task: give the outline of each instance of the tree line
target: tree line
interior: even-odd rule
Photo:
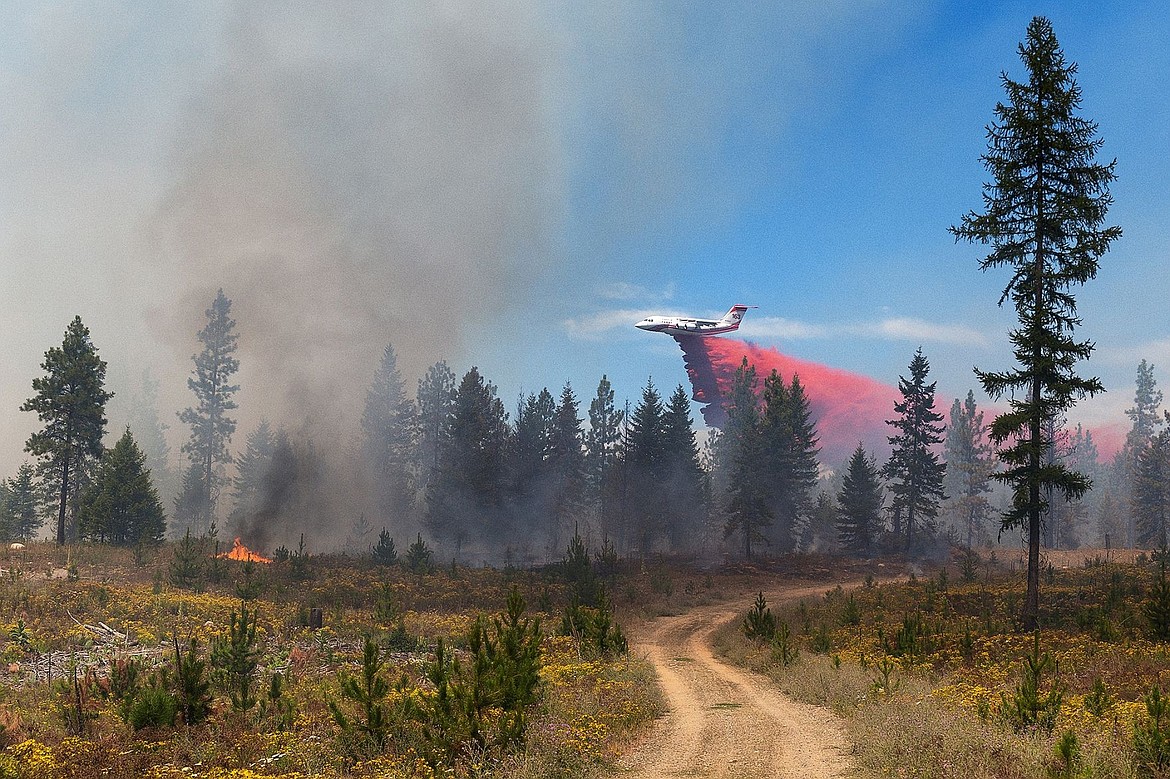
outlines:
[[[1039,550],[1085,544],[1166,546],[1170,513],[1170,425],[1149,363],[1141,362],[1126,444],[1112,461],[1104,464],[1088,431],[1069,428],[1065,415],[1079,399],[1103,391],[1100,381],[1076,373],[1094,345],[1073,335],[1080,324],[1073,290],[1096,276],[1099,260],[1122,231],[1105,223],[1116,162],[1100,163],[1097,125],[1079,116],[1080,90],[1047,18],[1035,17],[1018,49],[1027,78],[1000,77],[1007,96],[988,127],[983,211],[969,211],[951,231],[956,238],[990,247],[980,269],[1011,271],[998,304],[1011,301],[1020,323],[1010,334],[1016,365],[1004,370],[975,370],[983,390],[994,400],[1006,400],[1007,409],[986,422],[972,394],[953,401],[947,422],[936,409],[926,356],[915,352],[891,415],[890,458],[882,465],[860,445],[844,468],[818,462],[815,423],[799,376],[756,376],[753,366],[742,365],[727,402],[729,422],[699,447],[681,386],[665,400],[649,379],[635,407],[616,407],[612,388],[603,376],[584,416],[572,386],[522,396],[510,415],[494,386],[474,367],[459,379],[443,361],[431,366],[410,398],[388,346],[366,400],[359,459],[373,495],[371,517],[355,520],[355,527],[418,525],[455,556],[493,550],[538,556],[560,548],[572,529],[583,528],[631,554],[709,548],[721,536],[744,555],[818,548],[869,554],[884,549],[919,555],[945,539],[972,548],[1007,530],[1027,539],[1029,571],[1024,623],[1035,624]],[[61,348],[50,349],[24,409],[38,414],[43,426],[25,445],[36,461],[2,484],[2,522],[9,537],[29,537],[46,515],[55,518],[57,541],[77,537],[117,543],[160,539],[165,521],[146,474],[148,459],[129,430],[108,453],[104,448],[105,368],[79,319],[73,320]],[[262,423],[237,459],[231,452],[236,339],[229,301],[220,291],[208,312],[189,385],[197,401],[179,415],[191,432],[182,452],[189,458],[172,511],[173,525],[207,533],[225,513],[233,525],[260,531],[294,510],[320,514],[313,498],[330,475],[313,445]]]

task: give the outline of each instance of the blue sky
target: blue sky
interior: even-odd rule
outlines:
[[[241,335],[241,429],[263,416],[308,432],[351,429],[382,345],[394,343],[410,386],[430,362],[445,358],[459,374],[477,364],[511,408],[518,393],[571,382],[586,406],[602,373],[610,375],[619,397],[635,400],[648,375],[665,391],[687,379],[673,341],[631,327],[645,313],[721,314],[733,303],[755,304],[741,335],[798,356],[894,383],[920,345],[946,398],[975,387],[971,367],[1006,368],[1013,311],[995,307],[1006,276],[978,272],[979,246],[956,245],[946,229],[980,202],[984,129],[1001,94],[999,72],[1022,73],[1016,49],[1033,14],[1049,15],[1068,59],[1079,63],[1084,115],[1099,124],[1106,159],[1118,159],[1111,221],[1126,231],[1078,297],[1085,335],[1099,345],[1086,369],[1110,389],[1071,415],[1089,424],[1122,423],[1139,359],[1170,367],[1166,295],[1170,226],[1170,14],[1157,2],[1073,3],[753,2],[568,4],[346,3],[324,12],[311,3],[105,1],[82,9],[69,2],[21,3],[0,9],[0,87],[9,99],[0,120],[0,328],[0,470],[12,472],[35,421],[19,411],[43,354],[77,313],[90,325],[118,396],[110,416],[118,424],[145,368],[161,381],[160,403],[177,450],[194,334],[217,286],[233,298]]]

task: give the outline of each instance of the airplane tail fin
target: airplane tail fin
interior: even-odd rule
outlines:
[[[756,306],[750,306],[737,304],[730,309],[720,321],[720,325],[733,327],[733,329],[738,328],[741,321],[746,312],[750,308],[756,308]]]

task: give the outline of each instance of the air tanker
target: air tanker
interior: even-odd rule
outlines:
[[[651,316],[635,324],[637,328],[653,332],[660,332],[675,336],[706,336],[723,334],[737,330],[746,311],[757,306],[735,305],[719,320],[708,320],[693,318],[661,316]]]

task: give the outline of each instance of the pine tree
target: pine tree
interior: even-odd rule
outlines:
[[[33,538],[43,522],[34,469],[30,463],[23,463],[18,469],[17,474],[7,481],[6,505],[9,516],[9,538],[25,542]]]
[[[1078,398],[1104,391],[1099,379],[1085,379],[1075,374],[1076,363],[1089,357],[1094,343],[1074,340],[1073,331],[1080,323],[1071,289],[1095,277],[1099,258],[1122,233],[1117,226],[1102,228],[1111,199],[1108,188],[1114,177],[1115,161],[1105,166],[1094,160],[1102,145],[1095,124],[1076,115],[1082,94],[1074,79],[1076,64],[1067,64],[1048,19],[1035,17],[1018,52],[1029,74],[1026,83],[1002,77],[1009,103],[996,105],[997,120],[988,128],[989,150],[981,159],[995,181],[984,185],[985,214],[968,213],[952,231],[956,237],[993,246],[990,254],[980,262],[983,271],[1006,265],[1013,274],[999,301],[1013,300],[1021,326],[1010,334],[1018,367],[1003,372],[975,371],[984,389],[995,401],[1007,396],[1010,410],[996,417],[990,431],[1006,469],[994,475],[1013,489],[1013,507],[1002,516],[1003,528],[1025,527],[1028,538],[1028,572],[1022,619],[1024,629],[1036,627],[1039,604],[1039,546],[1045,491],[1053,487],[1070,499],[1083,495],[1090,485],[1084,476],[1059,464],[1046,468],[1043,461],[1048,442],[1043,433],[1044,422],[1069,409]]]
[[[815,488],[819,473],[816,427],[811,420],[809,401],[797,376],[793,376],[787,387],[778,372],[774,371],[765,379],[762,396],[763,410],[759,421],[763,452],[763,476],[769,492],[768,502],[775,521],[772,527],[771,539],[774,552],[795,551],[809,519],[812,508],[812,493]]]
[[[809,549],[822,552],[832,552],[838,547],[838,524],[839,512],[834,497],[826,490],[822,490],[818,493],[811,513],[807,536],[804,546]]]
[[[256,513],[265,499],[267,490],[266,484],[271,478],[271,472],[276,443],[276,436],[267,420],[261,419],[256,429],[247,437],[244,452],[236,458],[237,474],[233,481],[233,508],[229,518],[229,525],[235,534],[241,532],[248,522]]]
[[[155,544],[160,543],[164,535],[166,523],[163,507],[145,464],[146,460],[128,426],[125,433],[99,463],[94,480],[83,495],[79,517],[79,532],[82,537],[123,546],[132,546],[140,543]]]
[[[613,388],[604,374],[598,385],[596,396],[591,402],[588,411],[589,427],[585,434],[587,480],[594,508],[602,528],[612,530],[613,499],[615,491],[614,478],[614,467],[620,455],[624,420],[624,412],[615,407]]]
[[[711,497],[707,475],[703,468],[695,436],[689,395],[682,385],[678,385],[665,406],[663,417],[664,471],[665,501],[669,515],[667,530],[672,549],[678,550],[700,538],[709,514]]]
[[[233,461],[228,447],[237,422],[227,415],[238,407],[233,397],[240,387],[229,382],[239,367],[239,361],[233,356],[237,348],[238,335],[234,332],[235,322],[230,316],[231,302],[220,289],[211,307],[206,311],[207,323],[197,336],[203,347],[201,353],[192,357],[194,364],[193,376],[188,379],[188,386],[196,397],[197,405],[179,413],[180,420],[191,427],[191,437],[181,450],[202,470],[201,479],[189,483],[200,487],[201,531],[206,532],[214,522],[216,504],[223,479],[223,466]],[[184,491],[189,486],[185,478]]]
[[[551,440],[556,411],[555,401],[548,389],[544,388],[537,394],[522,395],[517,403],[515,424],[508,441],[509,469],[512,482],[513,499],[518,508],[518,513],[547,514],[546,468],[550,452]]]
[[[183,472],[179,491],[174,500],[174,511],[173,515],[176,533],[181,528],[199,527],[206,516],[205,507],[205,501],[207,490],[204,481],[205,472],[201,463],[191,461]]]
[[[432,481],[438,473],[442,454],[446,446],[451,418],[454,408],[456,377],[444,361],[440,361],[430,367],[418,384],[417,396],[418,424],[418,440],[416,450],[418,461],[419,487],[427,495]]]
[[[749,558],[753,557],[753,544],[758,545],[765,540],[765,529],[773,523],[774,516],[770,503],[770,495],[765,482],[765,449],[760,427],[760,415],[755,366],[749,365],[745,358],[735,374],[726,405],[728,420],[724,430],[722,459],[728,464],[727,484],[728,504],[724,532],[727,537],[739,532],[745,556]]]
[[[1125,412],[1132,422],[1124,444],[1117,456],[1115,465],[1119,473],[1126,502],[1124,523],[1127,546],[1138,545],[1138,531],[1136,524],[1138,510],[1135,504],[1137,482],[1138,456],[1149,445],[1162,423],[1162,415],[1159,408],[1163,400],[1163,393],[1158,389],[1154,373],[1154,366],[1143,359],[1137,369],[1134,405]]]
[[[946,473],[944,483],[950,507],[957,519],[957,525],[966,546],[969,550],[983,534],[983,529],[990,512],[990,503],[985,495],[991,491],[990,476],[993,466],[990,447],[986,441],[986,429],[983,423],[983,412],[978,410],[972,390],[963,402],[956,398],[951,408],[945,443]]]
[[[457,391],[444,448],[439,457],[439,471],[428,492],[428,523],[438,538],[452,541],[457,555],[474,528],[498,538],[506,536],[503,509],[506,470],[505,455],[508,437],[507,415],[500,400],[496,396],[496,388],[473,367],[463,378]]]
[[[246,603],[241,602],[239,613],[231,611],[227,635],[212,639],[210,662],[222,687],[229,693],[233,711],[248,711],[257,704],[255,685],[261,652],[256,642],[256,611],[249,611]]]
[[[639,403],[632,412],[626,438],[623,465],[628,492],[625,512],[632,530],[637,535],[639,549],[644,556],[650,553],[656,539],[665,531],[668,521],[667,510],[663,501],[665,456],[664,435],[664,408],[661,397],[654,385],[652,379],[648,378]]]
[[[1144,447],[1137,452],[1134,469],[1130,503],[1135,527],[1135,540],[1137,545],[1144,548],[1166,548],[1169,540],[1168,533],[1170,529],[1170,430],[1163,430],[1147,441]]]
[[[881,531],[882,490],[876,464],[859,443],[848,464],[841,491],[838,496],[839,513],[838,530],[841,544],[848,552],[859,555],[868,555],[874,550],[876,541]]]
[[[930,365],[919,347],[909,364],[910,378],[900,377],[899,384],[902,402],[894,405],[898,418],[886,422],[898,430],[897,435],[887,438],[892,447],[891,456],[881,474],[890,481],[891,509],[895,516],[904,518],[905,549],[908,553],[927,539],[936,529],[935,521],[943,495],[943,482],[945,467],[931,447],[944,440],[941,414],[934,412],[935,383],[925,384]]]
[[[11,493],[9,481],[0,481],[0,541],[7,543],[13,538],[14,517],[10,509]]]
[[[25,450],[41,459],[45,484],[58,496],[56,542],[62,546],[66,540],[67,510],[89,462],[98,459],[103,451],[102,439],[106,422],[104,414],[105,404],[114,394],[104,390],[106,363],[100,359],[80,318],[76,316],[67,327],[62,346],[49,349],[42,364],[45,376],[33,380],[34,396],[21,405],[21,411],[35,411],[44,427],[28,439]]]
[[[550,549],[558,549],[563,532],[571,525],[575,525],[584,518],[587,490],[582,428],[578,402],[570,384],[566,383],[562,389],[556,408],[548,445],[548,471],[551,482],[551,503],[550,514],[552,521]]]
[[[413,508],[414,496],[412,465],[416,456],[417,426],[417,415],[414,404],[405,394],[404,384],[397,368],[397,359],[393,346],[387,345],[372,384],[366,395],[366,401],[361,422],[365,461],[374,479],[381,520],[386,521],[398,519]]]
[[[371,555],[375,565],[384,566],[392,566],[396,564],[398,560],[398,556],[394,541],[387,529],[383,527],[379,535],[379,540],[376,546],[371,547]]]
[[[129,419],[129,426],[134,435],[135,440],[146,457],[145,466],[151,473],[152,481],[160,491],[164,501],[173,496],[175,478],[170,461],[170,450],[165,434],[169,426],[162,422],[158,409],[158,397],[159,381],[154,379],[150,371],[146,370],[141,374],[141,391],[132,398]]]

